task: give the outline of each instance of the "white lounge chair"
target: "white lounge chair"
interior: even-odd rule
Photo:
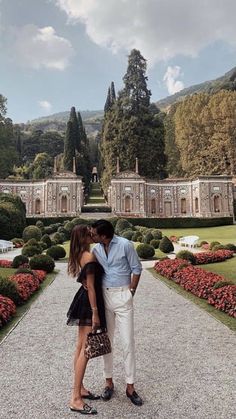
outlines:
[[[14,247],[14,246],[13,242],[5,240],[0,240],[0,246],[2,249],[6,249],[4,251],[12,250]]]
[[[199,237],[197,236],[183,236],[185,237],[181,237],[178,242],[181,246],[188,246],[186,247],[194,248],[196,246],[199,239]]]

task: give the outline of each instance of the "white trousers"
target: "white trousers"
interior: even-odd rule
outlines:
[[[125,370],[126,382],[132,385],[135,381],[135,352],[134,329],[133,297],[127,285],[123,287],[111,288],[103,288],[104,299],[106,312],[107,331],[112,345],[113,347],[113,342],[115,327],[117,325],[119,330],[123,352]],[[105,378],[112,378],[113,372],[113,349],[112,353],[104,356],[104,372]]]

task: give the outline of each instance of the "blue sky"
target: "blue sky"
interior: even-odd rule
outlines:
[[[66,110],[74,106],[79,110],[94,110],[103,109],[108,87],[113,80],[117,91],[123,86],[122,79],[127,69],[127,57],[132,48],[139,49],[147,60],[148,68],[148,86],[152,93],[152,101],[156,101],[185,87],[219,77],[236,65],[236,27],[235,23],[236,7],[236,0],[53,0],[0,0],[0,93],[7,97],[8,116],[16,123]]]

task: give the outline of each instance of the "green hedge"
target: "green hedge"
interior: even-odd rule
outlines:
[[[127,220],[135,226],[137,225],[146,227],[151,228],[165,229],[166,228],[188,228],[209,227],[220,226],[225,225],[229,225],[233,224],[233,217],[211,218],[154,218],[132,218],[128,217]]]
[[[82,207],[81,212],[84,213],[94,213],[98,212],[105,213],[111,213],[111,208],[106,206],[102,207],[104,206],[89,206],[89,205],[85,207]]]

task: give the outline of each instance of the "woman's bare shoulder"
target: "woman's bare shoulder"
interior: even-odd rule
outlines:
[[[94,255],[90,252],[89,251],[85,251],[84,253],[83,251],[83,254],[81,258],[81,264],[82,266],[86,264],[87,263],[91,262],[96,261],[96,259]]]

